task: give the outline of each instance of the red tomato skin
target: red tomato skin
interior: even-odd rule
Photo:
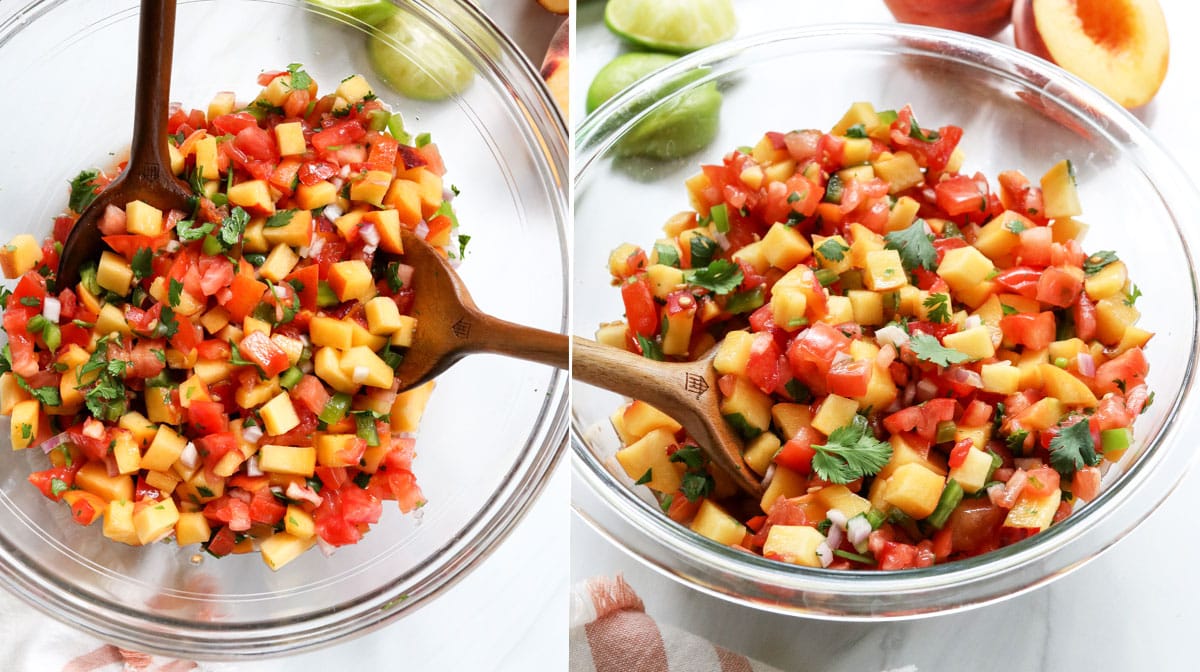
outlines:
[[[642,276],[635,280],[622,285],[621,291],[626,311],[626,316],[631,329],[636,333],[646,338],[652,338],[657,334],[659,327],[658,311],[647,280]]]

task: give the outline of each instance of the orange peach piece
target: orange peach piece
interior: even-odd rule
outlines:
[[[1082,78],[1127,108],[1139,107],[1152,99],[1166,75],[1169,56],[1169,40],[1165,19],[1157,0],[1017,0],[1013,9],[1014,39],[1019,48],[1047,59]]]

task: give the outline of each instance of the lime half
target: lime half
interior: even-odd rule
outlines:
[[[658,53],[634,53],[620,55],[603,67],[594,78],[587,92],[586,110],[589,114],[611,97],[652,72],[666,66],[678,58],[676,56]]]
[[[308,0],[309,3],[324,9],[345,14],[373,26],[378,26],[397,13],[397,7],[387,0]]]
[[[418,100],[438,101],[462,92],[470,85],[474,75],[474,69],[462,53],[431,27],[412,16],[399,11],[384,22],[368,40],[368,52],[371,62],[377,73],[385,82],[404,96]]]
[[[736,31],[737,24],[731,0],[609,0],[605,9],[605,21],[610,30],[625,39],[653,50],[685,53],[708,46],[732,37]]]

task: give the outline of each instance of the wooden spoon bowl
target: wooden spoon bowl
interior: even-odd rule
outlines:
[[[697,442],[713,464],[728,475],[741,489],[759,498],[764,491],[762,483],[746,464],[742,456],[743,442],[720,413],[717,379],[712,363],[716,348],[707,357],[691,362],[660,362],[641,357],[620,349],[602,345],[576,336],[573,340],[573,358],[572,373],[574,379],[644,401],[678,421]]]
[[[80,279],[80,269],[87,261],[99,259],[104,248],[99,223],[109,205],[124,208],[130,201],[141,200],[161,210],[186,209],[192,194],[188,186],[176,177],[171,170],[167,144],[167,123],[176,9],[176,0],[141,0],[138,46],[138,65],[130,158],[124,171],[86,207],[65,241],[59,262],[56,285],[60,288],[74,287]]]
[[[464,356],[474,353],[493,353],[568,369],[570,343],[567,336],[511,323],[488,315],[478,309],[461,279],[442,254],[413,232],[401,228],[404,263],[414,268],[412,286],[415,292],[415,301],[411,313],[416,319],[416,328],[413,340],[395,374],[402,390],[418,385],[440,374]]]

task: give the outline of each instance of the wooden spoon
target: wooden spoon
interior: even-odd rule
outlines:
[[[478,309],[461,279],[443,256],[414,232],[401,228],[404,262],[415,269],[411,283],[416,293],[411,315],[417,319],[412,348],[408,349],[395,373],[402,391],[425,382],[441,373],[464,356],[474,353],[490,353],[513,357],[568,369],[570,344],[567,336],[511,323],[485,314]]]
[[[763,484],[745,463],[742,456],[743,442],[721,415],[716,374],[711,364],[716,348],[706,357],[695,361],[678,363],[654,361],[617,348],[601,345],[586,339],[574,336],[572,371],[573,379],[644,401],[678,421],[705,452],[713,464],[730,476],[739,487],[754,496],[762,497]]]
[[[99,224],[108,205],[124,208],[130,201],[141,200],[165,212],[171,209],[186,209],[191,192],[187,185],[175,177],[170,167],[166,126],[168,112],[176,7],[176,0],[141,0],[138,46],[138,65],[130,157],[125,170],[86,207],[68,236],[60,256],[57,280],[58,288],[73,287],[79,282],[79,270],[86,261],[98,259],[104,248]]]

